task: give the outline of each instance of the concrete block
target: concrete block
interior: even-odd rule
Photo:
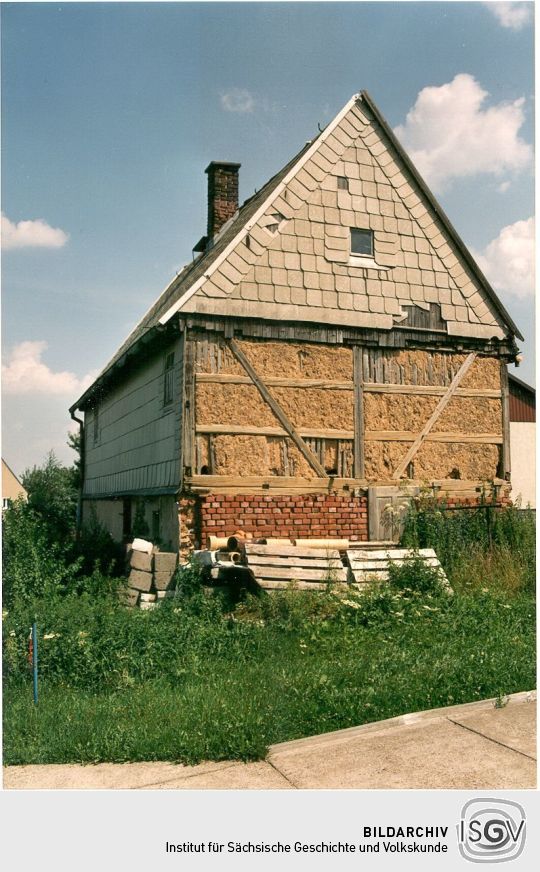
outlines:
[[[146,552],[134,551],[132,550],[130,554],[129,561],[131,569],[140,570],[147,572],[152,572],[152,555]]]
[[[144,572],[146,571],[132,569],[129,575],[129,586],[139,591],[147,592],[151,590],[153,577],[151,572]]]
[[[139,598],[139,591],[131,588],[127,588],[120,591],[119,596],[122,603],[127,606],[134,607],[137,605]]]
[[[141,538],[135,538],[131,544],[131,549],[134,551],[138,551],[145,552],[151,554],[153,549],[153,544],[150,542]]]
[[[154,553],[154,571],[169,571],[173,574],[177,565],[177,554],[174,552],[163,552],[159,551]]]
[[[166,571],[160,571],[154,572],[154,584],[158,592],[159,591],[166,591],[170,585],[172,579],[174,575],[174,571],[164,570]]]

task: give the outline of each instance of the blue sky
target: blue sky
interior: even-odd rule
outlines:
[[[41,461],[51,447],[64,460],[72,459],[64,441],[70,423],[67,409],[91,375],[100,369],[182,264],[191,258],[191,247],[206,230],[206,164],[215,159],[241,162],[240,199],[250,196],[358,91],[366,88],[419,164],[457,230],[478,257],[526,339],[520,377],[534,381],[532,250],[533,33],[531,4],[363,2],[357,3],[124,3],[2,4],[2,154],[4,235],[3,268],[3,347],[4,375],[3,454],[16,472]],[[436,118],[441,96],[445,106],[444,123]],[[456,130],[458,148],[447,146]]]

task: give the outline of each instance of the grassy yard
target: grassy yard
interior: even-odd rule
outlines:
[[[202,760],[262,758],[270,744],[412,712],[531,689],[535,686],[534,513],[509,510],[494,513],[487,525],[487,511],[445,513],[429,503],[410,512],[403,539],[409,547],[435,546],[455,592],[449,595],[431,571],[416,560],[391,573],[390,581],[366,594],[314,594],[291,590],[231,604],[219,596],[205,596],[194,573],[183,573],[181,597],[166,601],[152,612],[122,608],[115,592],[118,580],[83,575],[75,566],[53,560],[20,506],[9,520],[5,562],[3,632],[4,703],[4,760],[7,764],[147,760],[168,760],[192,763]],[[39,627],[40,695],[38,707],[33,705],[31,677],[27,663],[28,629],[35,618]]]
[[[361,606],[353,600],[337,605],[334,597],[320,597],[314,613],[313,595],[296,592],[281,594],[271,604],[272,615],[263,616],[260,604],[241,607],[235,618],[221,615],[212,607],[209,614],[195,614],[171,606],[152,612],[133,613],[102,607],[61,602],[49,619],[58,634],[41,642],[43,675],[38,708],[33,706],[30,677],[21,675],[20,651],[9,651],[9,641],[17,641],[7,629],[8,661],[12,664],[4,695],[4,752],[6,764],[146,760],[171,760],[192,763],[205,759],[257,759],[263,757],[269,744],[411,712],[529,689],[535,685],[533,597],[525,593],[508,595],[478,590],[449,597],[422,594],[411,599],[392,591]]]

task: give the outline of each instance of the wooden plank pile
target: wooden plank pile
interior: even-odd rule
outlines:
[[[416,552],[409,549],[390,548],[379,550],[368,548],[347,550],[347,559],[350,569],[349,582],[359,589],[372,582],[388,580],[389,575],[388,568],[389,564],[402,565],[407,561],[417,555],[429,566],[437,569],[444,583],[448,586],[448,581],[434,550],[430,548],[420,549]]]
[[[245,548],[246,564],[260,587],[266,590],[277,590],[289,588],[292,582],[293,586],[300,590],[325,590],[328,584],[347,584],[347,570],[344,566],[338,550],[334,548],[325,549],[309,547],[304,544],[296,545],[256,544],[246,543]]]

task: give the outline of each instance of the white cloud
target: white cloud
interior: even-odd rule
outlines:
[[[485,4],[503,27],[512,29],[517,31],[523,29],[532,19],[533,2],[486,2]]]
[[[221,106],[226,111],[244,114],[253,112],[255,108],[256,102],[254,96],[246,89],[234,88],[229,91],[222,93],[220,97]]]
[[[42,360],[42,356],[48,345],[45,341],[23,341],[14,347],[7,359],[6,363],[2,363],[2,383],[3,391],[9,395],[33,394],[64,395],[68,398],[74,400],[91,384],[95,377],[95,373],[90,373],[80,379],[73,372],[65,371],[54,372]]]
[[[511,185],[510,181],[507,180],[503,182],[497,187],[497,191],[500,193],[504,193],[509,189]]]
[[[534,295],[535,287],[535,240],[534,217],[526,220],[521,220],[502,229],[498,236],[487,245],[482,253],[473,253],[479,265],[495,289],[522,299]]]
[[[2,249],[6,250],[10,249],[31,247],[62,248],[68,240],[69,235],[59,228],[53,228],[41,219],[31,220],[25,220],[15,223],[2,213],[1,218],[1,235]]]
[[[524,122],[524,97],[509,103],[501,103],[484,109],[483,105],[488,95],[471,74],[457,74],[452,81],[441,86],[426,87],[419,92],[415,104],[407,114],[405,124],[395,127],[395,132],[419,170],[433,188],[440,191],[453,179],[483,173],[498,175],[508,171],[520,171],[532,162],[532,147],[519,136],[519,131]]]

